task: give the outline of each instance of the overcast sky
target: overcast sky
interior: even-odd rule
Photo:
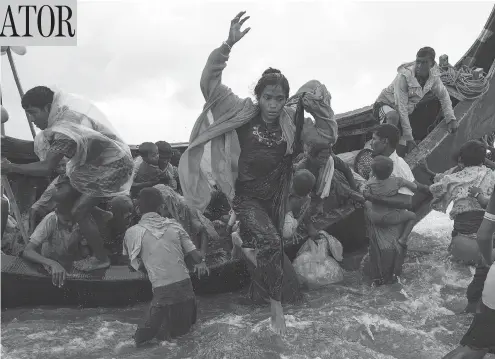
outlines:
[[[292,93],[309,79],[317,79],[324,83],[332,94],[332,105],[337,114],[372,104],[381,90],[392,81],[400,64],[414,60],[416,52],[422,46],[433,46],[438,56],[445,53],[453,64],[465,53],[481,32],[493,6],[493,2],[411,2],[281,1],[168,1],[158,0],[120,1],[84,1],[78,0],[78,47],[29,47],[26,56],[14,56],[24,90],[39,85],[53,86],[88,97],[97,103],[128,143],[137,144],[146,141],[166,140],[170,142],[188,141],[190,131],[204,103],[199,87],[200,75],[209,53],[227,38],[230,21],[239,11],[246,10],[251,17],[246,24],[253,29],[233,48],[228,66],[222,80],[240,96],[251,96],[256,81],[268,66],[279,68],[289,79]],[[6,56],[2,56],[1,79],[3,102],[12,117],[6,127],[6,135],[29,139],[30,133]]]

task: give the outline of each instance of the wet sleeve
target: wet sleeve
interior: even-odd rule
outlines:
[[[432,86],[432,91],[436,96],[438,98],[441,105],[442,111],[446,121],[446,124],[456,120],[449,93],[445,86],[439,77],[435,81],[433,88]]]
[[[125,234],[124,239],[123,251],[123,255],[128,255],[131,267],[132,266],[137,272],[140,268],[140,260],[139,256],[141,251],[142,240],[146,232],[144,228],[136,225],[128,229]]]
[[[408,104],[409,100],[408,93],[408,87],[407,82],[405,77],[401,75],[397,75],[397,77],[394,83],[394,95],[395,101],[398,111],[400,118],[400,122],[402,129],[402,136],[407,140],[413,140],[412,128],[410,124],[409,116],[408,111]]]

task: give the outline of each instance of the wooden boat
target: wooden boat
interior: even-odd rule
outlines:
[[[415,137],[423,141],[405,158],[419,182],[428,183],[429,179],[418,165],[419,161],[426,158],[431,169],[437,172],[443,171],[455,165],[450,155],[465,142],[495,131],[495,34],[495,7],[480,36],[455,67],[464,65],[485,70],[490,85],[489,90],[482,96],[474,100],[465,99],[461,93],[452,87],[448,88],[454,107],[456,118],[461,122],[456,135],[449,135],[445,122],[441,120],[440,102],[430,94],[423,99],[411,117]],[[130,271],[127,266],[113,266],[109,269],[87,274],[72,270],[63,289],[52,286],[51,279],[44,270],[17,257],[1,254],[2,307],[9,307],[29,305],[57,305],[110,306],[131,304],[151,299],[151,287],[145,275]],[[199,279],[192,275],[195,291],[200,294],[211,294],[238,290],[248,283],[249,277],[243,262],[229,258],[221,244],[207,259],[211,272],[210,276]],[[367,244],[365,236],[363,210],[350,207],[340,209],[341,217],[328,231],[343,242],[345,254],[344,268],[356,270]],[[335,153],[347,153],[361,149],[370,137],[370,131],[377,123],[372,114],[372,110],[370,106],[336,116],[339,126],[339,139],[335,147]],[[9,179],[21,211],[25,213],[48,184],[47,180],[24,177],[19,175],[9,175]],[[14,163],[26,163],[36,161],[33,149],[33,142],[4,137],[2,149],[5,156]],[[413,206],[420,220],[430,211],[429,205],[430,198],[418,194],[414,197]],[[295,257],[299,246],[287,242],[286,251],[291,260]],[[187,147],[187,142],[172,146],[182,151]],[[137,146],[132,146],[132,152],[136,152]],[[428,127],[434,127],[430,132]]]

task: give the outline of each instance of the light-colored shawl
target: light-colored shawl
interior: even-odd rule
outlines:
[[[240,100],[227,86],[219,84],[213,92],[196,122],[191,134],[189,146],[180,159],[179,168],[179,176],[184,196],[189,204],[203,212],[209,204],[211,197],[211,189],[205,169],[202,165],[206,143],[210,143],[211,176],[231,203],[235,194],[234,188],[238,173],[238,162],[241,150],[236,129],[247,123],[259,114],[259,107],[249,98]],[[325,86],[314,80],[304,85],[287,103],[282,112],[279,120],[281,125],[283,138],[287,144],[286,156],[293,153],[296,128],[294,119],[299,98],[303,96],[303,108],[313,116],[315,123],[309,118],[305,119],[301,138],[304,142],[323,141],[333,145],[337,139],[337,123],[333,119],[333,112],[330,105],[331,97]],[[217,118],[213,118],[212,108],[216,108]]]
[[[435,177],[435,183],[430,186],[430,190],[433,196],[431,204],[432,209],[445,213],[450,203],[454,201],[454,205],[450,214],[451,218],[460,213],[470,210],[483,210],[476,199],[468,195],[470,187],[480,187],[482,194],[489,196],[492,192],[495,184],[495,172],[483,165],[481,166],[474,166],[466,167],[460,171],[453,173],[452,169],[447,171],[443,174],[440,174]]]
[[[34,142],[34,151],[41,160],[45,159],[50,147],[50,143],[56,134],[62,134],[72,139],[77,145],[76,153],[66,164],[66,174],[71,179],[77,169],[77,190],[85,194],[85,187],[95,181],[94,176],[89,176],[85,179],[83,166],[87,163],[94,166],[102,166],[101,171],[109,171],[116,170],[104,166],[114,162],[126,156],[132,160],[130,149],[118,135],[101,111],[89,101],[72,94],[57,91],[54,96],[48,119],[48,127],[36,135]],[[99,141],[107,144],[98,159],[90,163],[86,161],[91,141]],[[131,184],[132,178],[117,192],[113,189],[102,187],[99,194],[105,197],[128,194]]]

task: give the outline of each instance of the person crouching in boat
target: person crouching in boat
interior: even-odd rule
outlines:
[[[52,283],[56,286],[63,287],[66,277],[66,271],[70,269],[74,260],[80,259],[88,254],[89,250],[82,245],[83,239],[80,229],[73,219],[72,212],[73,205],[77,201],[79,194],[70,185],[68,178],[62,176],[55,185],[55,189],[53,195],[53,199],[55,203],[55,210],[46,215],[31,235],[28,243],[22,253],[22,257],[30,261],[43,265],[52,276]]]
[[[344,161],[334,154],[330,145],[326,143],[316,143],[309,146],[307,153],[299,162],[294,165],[295,170],[303,169],[307,169],[314,175],[317,180],[311,194],[312,198],[310,212],[311,226],[300,227],[301,231],[297,235],[305,236],[304,230],[311,230],[311,233],[306,233],[315,239],[318,239],[318,231],[322,230],[326,231],[330,226],[342,218],[342,214],[341,210],[344,206],[351,205],[354,207],[356,203],[364,203],[364,198],[359,192],[352,172],[350,168]]]
[[[296,276],[288,258],[281,250],[281,236],[288,196],[293,160],[301,146],[295,120],[297,107],[302,107],[313,116],[315,123],[310,119],[303,117],[297,124],[304,124],[300,135],[307,143],[312,136],[333,145],[337,139],[337,126],[331,107],[331,97],[324,85],[315,80],[307,83],[289,100],[289,82],[279,70],[270,68],[263,73],[254,90],[257,104],[249,98],[241,99],[222,83],[222,72],[233,46],[248,33],[249,27],[241,32],[241,27],[248,18],[241,12],[231,22],[228,39],[210,54],[202,74],[200,85],[206,104],[193,129],[189,146],[182,156],[179,165],[180,182],[184,196],[191,205],[203,212],[210,201],[211,191],[207,176],[201,167],[205,145],[211,142],[211,171],[214,180],[227,196],[241,224],[242,249],[247,258],[255,254],[257,278],[262,278],[260,290],[265,293],[264,298],[271,303],[271,323],[275,333],[282,334],[286,331],[282,302],[298,301],[301,297],[299,289],[295,287],[291,296],[282,296],[283,276]],[[284,272],[284,267],[291,268],[291,272]]]
[[[476,312],[469,328],[463,337],[460,342],[460,346],[455,349],[442,358],[445,359],[477,359],[486,358],[487,353],[495,354],[495,265],[493,251],[493,238],[495,234],[495,186],[489,200],[483,220],[477,232],[477,241],[482,259],[481,264],[487,273],[479,308]]]
[[[36,135],[34,149],[41,161],[28,164],[1,164],[3,174],[10,172],[34,176],[49,176],[65,156],[69,160],[66,167],[66,173],[72,186],[81,194],[73,207],[73,218],[79,225],[81,232],[87,240],[93,252],[93,256],[74,263],[74,267],[83,271],[90,271],[110,267],[110,262],[103,245],[103,241],[95,223],[90,220],[89,212],[107,198],[129,193],[133,168],[132,156],[129,147],[115,133],[106,121],[105,117],[93,104],[74,95],[62,92],[55,93],[47,87],[39,86],[28,90],[22,99],[22,105],[37,127],[43,130]]]
[[[195,244],[200,248],[201,255],[205,258],[209,245],[214,243],[216,244],[221,240],[212,222],[208,219],[198,210],[189,206],[183,197],[168,186],[160,184],[153,187],[160,191],[163,199],[163,205],[160,214],[165,217],[174,219],[181,224]]]
[[[495,184],[495,171],[483,166],[487,150],[480,141],[472,140],[465,143],[459,150],[459,165],[448,170],[441,174],[437,174],[429,169],[426,163],[421,164],[434,179],[434,184],[430,185],[430,190],[434,197],[431,204],[431,208],[445,213],[449,204],[454,202],[449,216],[454,222],[454,228],[452,234],[452,239],[449,250],[454,259],[469,264],[477,264],[475,275],[467,290],[468,304],[465,310],[469,312],[475,311],[480,299],[487,272],[486,267],[479,265],[480,256],[478,247],[475,241],[476,234],[483,220],[485,199],[491,195]],[[471,195],[475,190],[477,194],[476,198]]]
[[[145,270],[152,285],[153,297],[149,307],[145,312],[144,320],[139,325],[134,336],[135,345],[139,346],[155,338],[162,341],[186,334],[196,321],[196,301],[191,281],[184,257],[189,255],[197,263],[206,268],[204,259],[194,245],[187,233],[176,220],[164,218],[158,214],[163,203],[162,194],[155,188],[145,188],[139,193],[138,202],[143,215],[138,224],[133,226],[126,231],[124,242],[124,254],[129,256],[130,264],[135,270]]]
[[[415,62],[412,62],[401,65],[397,70],[398,73],[392,83],[382,91],[373,106],[373,116],[381,123],[389,123],[398,127],[401,131],[401,135],[399,151],[401,156],[410,151],[416,146],[413,136],[413,132],[409,117],[413,112],[416,106],[425,95],[430,91],[438,98],[450,132],[455,132],[458,126],[449,94],[445,86],[441,81],[439,68],[435,61],[435,51],[430,47],[423,47],[417,53]]]

